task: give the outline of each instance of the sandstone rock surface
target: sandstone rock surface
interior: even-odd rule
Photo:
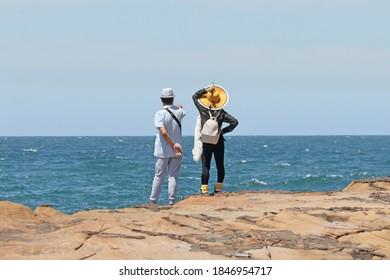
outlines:
[[[214,196],[191,196],[173,206],[146,205],[114,210],[100,210],[82,211],[68,216],[48,206],[38,207],[35,211],[25,206],[6,201],[0,201],[0,259],[7,260],[66,260],[101,259],[106,260],[125,259],[148,260],[173,260],[242,259],[313,260],[390,259],[390,178],[380,178],[353,182],[341,192],[301,193],[279,192],[255,192],[245,191],[234,193],[224,193]]]

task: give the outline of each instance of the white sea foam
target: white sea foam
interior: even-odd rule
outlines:
[[[287,163],[282,163],[281,166],[291,166],[291,164]]]
[[[36,153],[37,151],[37,149],[33,149],[31,148],[29,149],[23,149],[23,151],[28,152],[32,152]]]
[[[201,180],[201,178],[199,177],[187,176],[189,177],[185,177],[185,179],[194,180]]]
[[[331,178],[343,178],[343,175],[329,174],[331,175],[327,175],[326,177]]]
[[[313,175],[309,173],[310,174],[305,175],[304,178],[317,178],[320,176],[314,175]]]
[[[129,157],[120,156],[116,156],[116,159],[122,159],[127,160],[128,158]]]
[[[247,163],[247,160],[240,160],[240,163]]]
[[[247,184],[253,184],[264,185],[268,185],[268,183],[260,180],[256,178],[250,180],[244,183]]]
[[[264,148],[268,148],[268,145],[263,145]]]

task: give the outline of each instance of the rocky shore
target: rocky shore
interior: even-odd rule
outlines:
[[[99,210],[83,211],[70,215],[62,213],[48,206],[41,206],[33,210],[25,206],[6,201],[0,201],[0,260],[73,260],[98,259],[108,260],[125,259],[148,260],[211,260],[238,259],[291,260],[350,260],[354,259],[373,260],[390,259],[390,177],[384,178],[354,181],[341,192],[314,192],[296,193],[271,191],[224,193],[214,196],[193,195],[173,206],[146,205],[115,210]]]

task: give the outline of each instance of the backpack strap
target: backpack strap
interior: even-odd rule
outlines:
[[[181,124],[177,117],[176,117],[174,113],[167,108],[164,108],[165,110],[169,112],[172,117],[177,123],[181,131],[181,128],[182,130]]]
[[[214,117],[211,113],[211,110],[208,110],[210,118],[211,119],[216,119],[216,121],[221,112],[220,110],[218,111],[217,116]]]

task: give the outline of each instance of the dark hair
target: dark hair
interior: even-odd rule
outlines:
[[[162,103],[165,105],[172,105],[174,100],[174,98],[161,98]]]

